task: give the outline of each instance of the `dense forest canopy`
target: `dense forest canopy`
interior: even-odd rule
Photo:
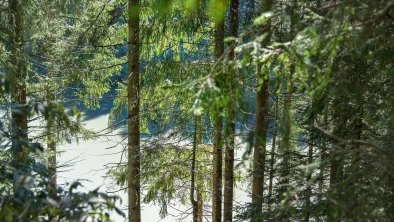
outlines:
[[[160,218],[170,217],[178,221],[254,221],[394,221],[394,0],[94,0],[0,0],[0,221],[112,221],[119,217],[131,222],[147,221],[142,213],[146,204],[156,204]],[[102,137],[116,137],[120,142],[108,145],[107,149],[116,149],[120,153],[116,164],[102,163],[107,175],[128,198],[123,198],[102,189],[86,190],[79,178],[63,184],[59,178],[65,166],[60,164],[62,149],[66,144],[97,140]],[[103,112],[107,119],[104,129],[90,129],[85,124],[92,112]]]

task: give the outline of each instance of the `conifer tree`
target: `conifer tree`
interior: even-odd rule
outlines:
[[[254,137],[253,165],[252,176],[252,203],[253,213],[252,217],[257,217],[262,214],[262,210],[264,187],[264,182],[266,146],[267,127],[268,103],[268,96],[269,74],[267,70],[263,69],[259,61],[257,61],[256,70],[257,91],[256,94],[256,111]],[[259,34],[266,34],[265,40],[261,42],[261,47],[266,47],[270,41],[271,33],[271,24],[269,19],[265,23],[265,24],[259,27]],[[266,13],[271,10],[273,2],[272,0],[261,0],[260,13]]]
[[[290,193],[291,163],[291,159],[293,150],[291,141],[292,131],[292,114],[291,116],[292,99],[294,88],[293,78],[295,71],[295,64],[291,64],[289,70],[289,74],[285,80],[286,86],[287,84],[284,102],[283,121],[283,137],[280,148],[282,155],[281,178],[280,191],[279,195],[282,201],[286,202],[290,201]],[[290,4],[290,10],[289,14],[290,18],[290,24],[289,39],[291,42],[295,35],[296,31],[295,28],[297,24],[297,18],[295,12],[298,4],[297,0],[292,0]],[[281,217],[283,218],[287,218],[288,210],[285,205]]]
[[[213,149],[214,147],[213,156],[213,174],[212,181],[213,179],[212,192],[212,222],[220,222],[222,217],[222,161],[222,150],[223,146],[222,129],[223,128],[222,123],[223,119],[220,112],[220,108],[215,112],[214,121],[214,140]],[[220,73],[222,68],[222,64],[224,51],[224,23],[223,19],[215,18],[215,32],[214,36],[215,42],[215,59],[219,68],[214,68]],[[220,75],[216,81],[219,88],[221,88],[223,80],[219,78],[223,75],[218,74]],[[219,0],[216,0],[217,4],[219,4],[223,1]],[[224,14],[224,12],[219,12],[220,14]]]
[[[128,128],[128,197],[128,218],[129,222],[141,222],[140,192],[140,30],[139,26],[140,18],[140,4],[139,0],[129,0],[128,5],[128,13],[129,17],[128,24],[128,70],[127,79],[128,83],[127,90],[127,107],[128,114],[127,118]]]
[[[28,149],[28,129],[27,100],[27,93],[26,84],[27,72],[24,37],[24,11],[25,3],[21,0],[10,0],[8,1],[10,13],[10,42],[11,54],[10,59],[16,62],[10,62],[9,74],[11,94],[12,112],[12,148],[13,158],[16,164],[25,162]]]
[[[234,68],[235,58],[235,53],[236,41],[231,41],[229,47],[228,58],[230,66],[229,71],[228,79],[229,83],[229,104],[227,107],[226,124],[225,129],[226,131],[225,136],[226,146],[225,157],[224,190],[224,202],[223,207],[224,211],[223,216],[223,220],[227,222],[232,220],[233,215],[234,171],[234,153],[235,145],[234,141],[235,131],[235,108],[234,108],[236,100],[235,84],[236,78],[236,69]],[[230,36],[234,38],[238,37],[238,25],[239,21],[238,16],[239,0],[231,0],[230,5]]]
[[[203,199],[203,191],[202,182],[198,182],[200,183],[197,183],[197,191],[196,189],[197,195],[197,222],[202,222],[203,220],[203,206],[204,208]],[[197,116],[196,119],[196,138],[197,148],[202,145],[202,118],[201,116]],[[198,167],[202,168],[201,164],[199,164]]]
[[[278,114],[279,110],[278,109],[279,105],[279,101],[278,94],[276,94],[275,97],[274,113],[274,117],[273,122],[274,120],[272,131],[273,136],[272,137],[272,142],[270,160],[269,175],[268,192],[267,196],[268,206],[268,210],[271,211],[271,207],[273,200],[273,187],[274,173],[275,169],[274,169],[276,149],[277,144],[277,138]]]
[[[195,190],[196,182],[195,184],[196,162],[196,156],[197,148],[198,144],[197,139],[199,129],[199,123],[197,115],[195,118],[195,123],[193,135],[192,161],[191,174],[191,183],[190,196],[190,200],[192,204],[192,210],[193,222],[197,222],[198,220],[198,200],[195,199]]]

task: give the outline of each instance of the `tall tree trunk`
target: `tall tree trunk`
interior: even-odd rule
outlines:
[[[351,147],[352,160],[351,158],[351,165],[349,171],[354,177],[351,182],[347,189],[351,192],[347,192],[346,198],[344,198],[344,204],[346,207],[346,216],[349,218],[353,218],[359,221],[360,213],[363,209],[359,207],[362,205],[360,198],[361,197],[360,192],[361,189],[360,184],[363,184],[363,175],[360,171],[362,170],[362,156],[363,158],[362,147],[358,144],[356,144]],[[357,109],[351,113],[356,114],[353,126],[354,126],[352,138],[358,140],[362,140],[363,132],[364,105],[364,101],[363,100],[364,96],[362,93],[359,98],[356,99]],[[360,87],[361,89],[364,87]]]
[[[305,199],[304,216],[304,220],[305,222],[309,222],[310,220],[311,202],[310,197],[311,199],[311,193],[312,189],[311,185],[312,181],[311,180],[312,176],[312,172],[309,172],[308,170],[306,177],[306,182]],[[312,164],[313,160],[313,133],[312,135],[313,129],[313,119],[310,128],[310,135],[308,149],[308,159],[307,164],[310,165]]]
[[[268,210],[271,211],[272,198],[273,188],[274,169],[275,157],[276,140],[277,134],[276,130],[277,126],[277,115],[279,103],[279,99],[277,94],[276,97],[275,101],[274,120],[274,125],[272,130],[273,132],[272,146],[271,151],[270,166],[269,177],[268,196]]]
[[[320,153],[320,165],[319,172],[318,191],[317,202],[319,205],[322,204],[322,198],[324,194],[324,176],[326,165],[325,160],[326,162],[327,143],[326,141],[322,141],[322,147]],[[324,108],[323,119],[323,125],[325,129],[328,129],[328,108],[326,107]],[[317,214],[316,221],[320,221],[320,216],[318,215]],[[321,211],[319,211],[319,213],[324,213]]]
[[[318,187],[319,191],[318,200],[319,204],[322,200],[322,198],[324,186],[324,179],[325,163],[324,163],[326,159],[327,144],[326,141],[323,141],[323,142],[320,155],[320,163],[321,161],[319,172],[319,183]],[[323,119],[323,125],[325,129],[328,129],[328,112],[327,114],[328,108],[326,107],[324,108]]]
[[[283,220],[288,220],[288,211],[286,206],[289,199],[288,192],[289,194],[290,176],[290,163],[292,150],[291,145],[291,106],[293,90],[293,82],[292,77],[295,71],[295,65],[291,63],[290,70],[290,75],[287,80],[287,89],[284,104],[284,116],[283,123],[284,121],[283,133],[283,137],[281,150],[283,151],[282,168],[281,179],[282,179],[280,191],[280,198],[285,201],[285,207],[284,211],[281,216]],[[290,28],[289,39],[291,42],[295,35],[296,31],[297,19],[295,12],[298,4],[298,0],[292,0],[290,10]]]
[[[56,138],[55,131],[56,133],[55,124],[55,118],[53,115],[49,115],[48,119],[47,120],[47,149],[52,152],[51,153],[49,159],[48,157],[49,179],[50,184],[49,193],[52,198],[56,198],[57,196],[56,190],[57,182],[57,174],[56,169],[57,161],[56,154],[57,156],[56,149]],[[52,107],[55,103],[55,94],[53,90],[50,85],[51,84],[48,84],[47,89],[47,103],[48,107]],[[52,78],[52,72],[47,70],[48,74],[48,78],[51,82]]]
[[[343,179],[344,157],[343,157],[345,146],[341,144],[333,144],[333,147],[330,152],[330,183],[329,187],[330,191],[329,193],[331,201],[329,204],[328,214],[327,221],[329,222],[340,221],[341,216],[342,212],[340,205],[341,201],[341,189],[340,185]],[[336,99],[339,104],[334,111],[334,116],[335,126],[333,134],[338,136],[342,138],[345,138],[347,128],[346,127],[348,118],[344,113],[349,111],[346,110],[346,104],[340,103],[341,98],[337,97]]]
[[[203,220],[203,202],[202,187],[198,185],[197,186],[197,208],[198,206],[197,215],[197,222],[202,222]]]
[[[224,222],[232,222],[233,203],[234,171],[234,152],[235,118],[235,112],[234,108],[235,102],[235,68],[230,68],[229,79],[230,84],[229,89],[230,97],[230,101],[227,112],[226,129],[226,143],[225,166],[225,175],[224,198],[224,211],[223,218]],[[238,37],[238,14],[239,0],[231,0],[230,9],[230,37]],[[231,67],[234,67],[232,63],[234,62],[235,58],[235,51],[236,43],[235,41],[231,43],[229,51],[228,59],[231,63]]]
[[[221,205],[222,201],[222,148],[223,144],[222,133],[222,118],[219,114],[221,110],[220,109],[215,112],[214,123],[214,144],[213,167],[213,171],[212,202],[212,222],[221,222],[221,213],[222,209]],[[222,60],[224,51],[224,24],[223,20],[215,22],[215,57],[217,61]],[[217,83],[219,88],[222,86],[220,76],[219,74],[219,79],[217,79]],[[222,67],[220,62],[218,62],[219,71],[220,73]]]
[[[28,121],[27,98],[26,84],[27,72],[26,61],[24,49],[24,38],[23,40],[24,27],[23,8],[24,0],[9,0],[10,18],[10,45],[11,53],[8,70],[7,70],[10,82],[11,100],[11,146],[12,164],[14,168],[13,177],[13,188],[15,199],[21,199],[26,198],[27,192],[22,194],[20,187],[23,186],[18,179],[20,175],[20,171],[25,167],[24,165],[27,161],[27,157],[29,148],[28,139]],[[16,211],[21,214],[24,210],[22,206],[16,206]],[[25,217],[22,221],[26,221],[29,219]]]
[[[24,31],[23,4],[24,0],[9,0],[10,18],[10,45],[11,53],[8,70],[7,70],[10,82],[11,100],[11,146],[12,164],[14,168],[13,177],[13,188],[15,199],[22,199],[27,197],[25,196],[30,194],[19,188],[24,185],[18,180],[20,173],[25,167],[24,165],[27,161],[27,157],[29,148],[28,139],[28,120],[26,83],[27,73],[26,61],[24,49],[24,42],[23,35]],[[16,211],[21,215],[24,210],[23,206],[16,206]],[[28,221],[28,217],[25,216],[21,221]]]
[[[330,197],[334,202],[330,202],[329,208],[328,219],[327,221],[330,222],[339,221],[340,216],[340,212],[341,210],[338,204],[340,201],[340,191],[341,193],[339,186],[343,177],[343,167],[344,161],[342,156],[341,158],[341,150],[345,148],[341,146],[333,145],[336,147],[332,150],[330,158]],[[339,135],[337,134],[333,133],[335,134],[333,135]]]
[[[203,190],[202,181],[198,181],[197,184],[197,222],[202,222],[203,220]],[[201,116],[197,116],[196,119],[196,133],[197,133],[196,137],[197,145],[197,149],[202,143],[202,120]],[[200,167],[202,166],[197,166]]]
[[[23,33],[24,29],[23,24],[23,0],[9,0],[10,14],[10,24],[11,30],[10,34],[11,56],[10,66],[8,71],[10,76],[11,90],[11,100],[12,106],[11,110],[12,124],[12,150],[11,148],[13,159],[17,165],[26,161],[28,149],[28,127],[26,90],[26,79],[27,73],[26,60],[24,52],[24,44]]]
[[[265,167],[266,141],[267,128],[268,102],[268,96],[269,74],[268,72],[264,73],[263,74],[261,65],[258,62],[256,73],[257,86],[256,101],[256,111],[254,143],[253,159],[252,184],[252,208],[253,206],[252,220],[258,215],[262,215],[263,194],[263,190]],[[260,33],[265,32],[268,34],[266,38],[262,43],[262,46],[266,46],[270,40],[271,26],[271,22],[267,21],[260,29],[261,29]],[[271,10],[272,6],[272,0],[261,0],[261,13],[267,12]]]
[[[141,222],[140,191],[140,70],[139,72],[140,64],[140,44],[139,37],[140,29],[139,25],[140,17],[140,5],[139,0],[129,0],[128,7],[129,20],[128,23],[128,36],[129,40],[128,51],[128,87],[127,91],[128,95],[128,199],[128,211],[129,222]]]
[[[291,102],[292,96],[293,84],[290,79],[287,86],[287,90],[284,103],[284,115],[283,120],[284,124],[283,131],[283,137],[281,145],[281,149],[283,157],[282,161],[281,178],[281,182],[280,193],[279,197],[283,200],[283,199],[287,199],[285,194],[289,191],[290,175],[290,168],[291,148],[291,144],[290,140],[291,134]]]
[[[327,211],[327,222],[341,221],[343,213],[343,193],[344,187],[342,187],[344,176],[344,168],[345,162],[346,144],[333,143],[328,155],[329,155],[329,179],[330,177],[328,195],[327,201],[329,205]],[[349,103],[348,91],[347,86],[348,77],[339,71],[339,60],[342,58],[337,58],[334,62],[332,69],[333,77],[336,81],[334,90],[333,100],[330,108],[332,109],[333,134],[341,138],[348,138],[349,133],[348,123],[352,116],[350,111],[353,107]]]
[[[193,143],[192,158],[191,177],[190,199],[190,200],[192,204],[193,218],[193,222],[197,222],[198,218],[198,203],[195,199],[194,194],[195,194],[195,190],[196,182],[195,184],[196,166],[196,158],[197,146],[198,122],[198,118],[196,115],[195,120],[195,124],[193,136]]]
[[[213,201],[212,206],[212,222],[221,222],[221,214],[222,192],[222,117],[217,116],[215,120],[214,131],[214,145],[213,168],[213,174],[212,197]]]

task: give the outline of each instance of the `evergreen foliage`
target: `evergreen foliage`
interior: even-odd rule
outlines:
[[[174,207],[183,211],[174,217],[182,221],[250,221],[394,221],[394,89],[393,46],[394,0],[354,1],[319,0],[69,0],[0,0],[0,221],[110,221],[114,213],[127,217],[130,222],[141,222],[141,204],[154,204],[160,207],[159,217],[166,218]],[[118,198],[98,190],[81,192],[82,183],[58,184],[58,148],[68,143],[111,135],[116,130],[121,130],[122,141],[114,147],[125,153],[119,163],[107,169],[107,173],[129,197],[127,214],[115,205]],[[111,102],[108,120],[108,130],[98,132],[84,128],[84,114],[93,110],[105,110],[101,105],[106,99]],[[251,200],[239,203],[236,198],[241,189]]]

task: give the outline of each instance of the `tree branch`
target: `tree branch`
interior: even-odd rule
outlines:
[[[316,129],[325,135],[332,140],[340,144],[356,144],[368,146],[373,147],[377,149],[382,150],[382,148],[378,146],[371,142],[363,140],[356,139],[354,140],[349,140],[339,137],[328,131],[324,129],[316,124],[314,124],[314,128]]]

